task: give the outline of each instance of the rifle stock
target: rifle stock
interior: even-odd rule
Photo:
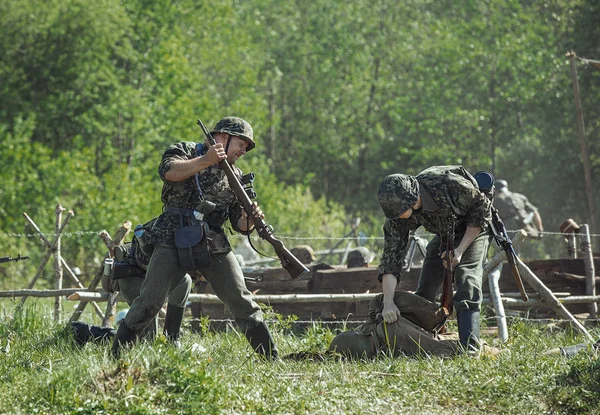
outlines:
[[[282,267],[287,271],[294,280],[299,279],[309,272],[308,268],[303,264],[284,246],[283,242],[273,236],[273,228],[269,225],[262,218],[253,216],[252,202],[226,158],[217,163],[221,169],[223,169],[228,179],[230,186],[250,218],[251,217],[259,236],[273,246],[274,250],[281,262]],[[202,129],[211,147],[217,142],[200,119],[196,122]]]
[[[511,268],[512,274],[523,301],[527,302],[529,298],[524,287],[517,263],[517,255],[512,244],[512,242],[508,235],[504,224],[500,217],[496,208],[492,207],[492,226],[494,234],[494,237],[497,243],[505,252],[509,264]]]

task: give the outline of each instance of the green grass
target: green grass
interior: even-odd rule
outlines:
[[[367,361],[349,361],[326,355],[325,360],[286,360],[272,364],[261,360],[251,353],[246,340],[235,329],[227,333],[183,334],[183,349],[174,349],[161,337],[150,343],[141,343],[125,353],[120,361],[111,360],[108,344],[88,344],[82,348],[74,345],[61,324],[54,323],[47,309],[32,300],[21,313],[2,312],[0,323],[0,413],[15,414],[198,414],[403,414],[495,414],[600,413],[600,364],[593,352],[582,353],[571,359],[541,354],[550,348],[584,342],[582,337],[568,331],[551,331],[540,324],[511,319],[510,342],[501,348],[509,350],[498,358],[461,356],[453,359],[383,357]],[[290,334],[290,319],[275,316],[272,327],[282,355],[304,351],[322,353],[335,333],[318,323],[301,334]],[[592,333],[596,338],[600,332],[595,328]]]

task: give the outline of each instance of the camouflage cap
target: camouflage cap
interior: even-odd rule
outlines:
[[[416,178],[412,176],[403,174],[393,174],[385,177],[379,188],[377,197],[384,213],[387,218],[397,218],[403,213],[412,208],[416,203],[420,195],[419,184]]]
[[[374,255],[365,247],[359,247],[352,250],[348,253],[347,262],[347,268],[363,267],[369,264],[373,259]]]
[[[221,132],[229,134],[233,136],[237,136],[249,143],[248,147],[246,151],[249,151],[254,148],[256,144],[253,137],[253,130],[250,124],[246,121],[238,117],[228,116],[230,117],[225,117],[218,121],[214,128],[212,129],[211,133],[217,133]]]
[[[339,353],[348,358],[357,358],[372,357],[376,355],[376,348],[371,336],[353,331],[347,331],[339,334],[333,339],[329,347],[329,351]]]

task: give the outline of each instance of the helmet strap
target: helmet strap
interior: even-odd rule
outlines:
[[[228,137],[227,142],[225,147],[225,151],[226,155],[228,154],[228,150],[231,140],[231,134],[228,134]]]

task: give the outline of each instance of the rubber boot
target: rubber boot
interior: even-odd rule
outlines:
[[[169,304],[167,307],[166,317],[164,323],[164,333],[167,338],[175,347],[179,348],[181,347],[180,338],[180,329],[182,324],[185,308]]]
[[[117,360],[120,356],[121,349],[125,346],[133,344],[136,339],[137,335],[135,331],[131,329],[122,321],[115,335],[111,351],[114,358]]]
[[[254,351],[270,361],[279,361],[278,352],[270,333],[265,323],[261,322],[259,325],[246,331],[245,335],[252,347]]]
[[[480,311],[463,310],[457,311],[457,319],[460,343],[466,352],[477,352],[480,348]]]

